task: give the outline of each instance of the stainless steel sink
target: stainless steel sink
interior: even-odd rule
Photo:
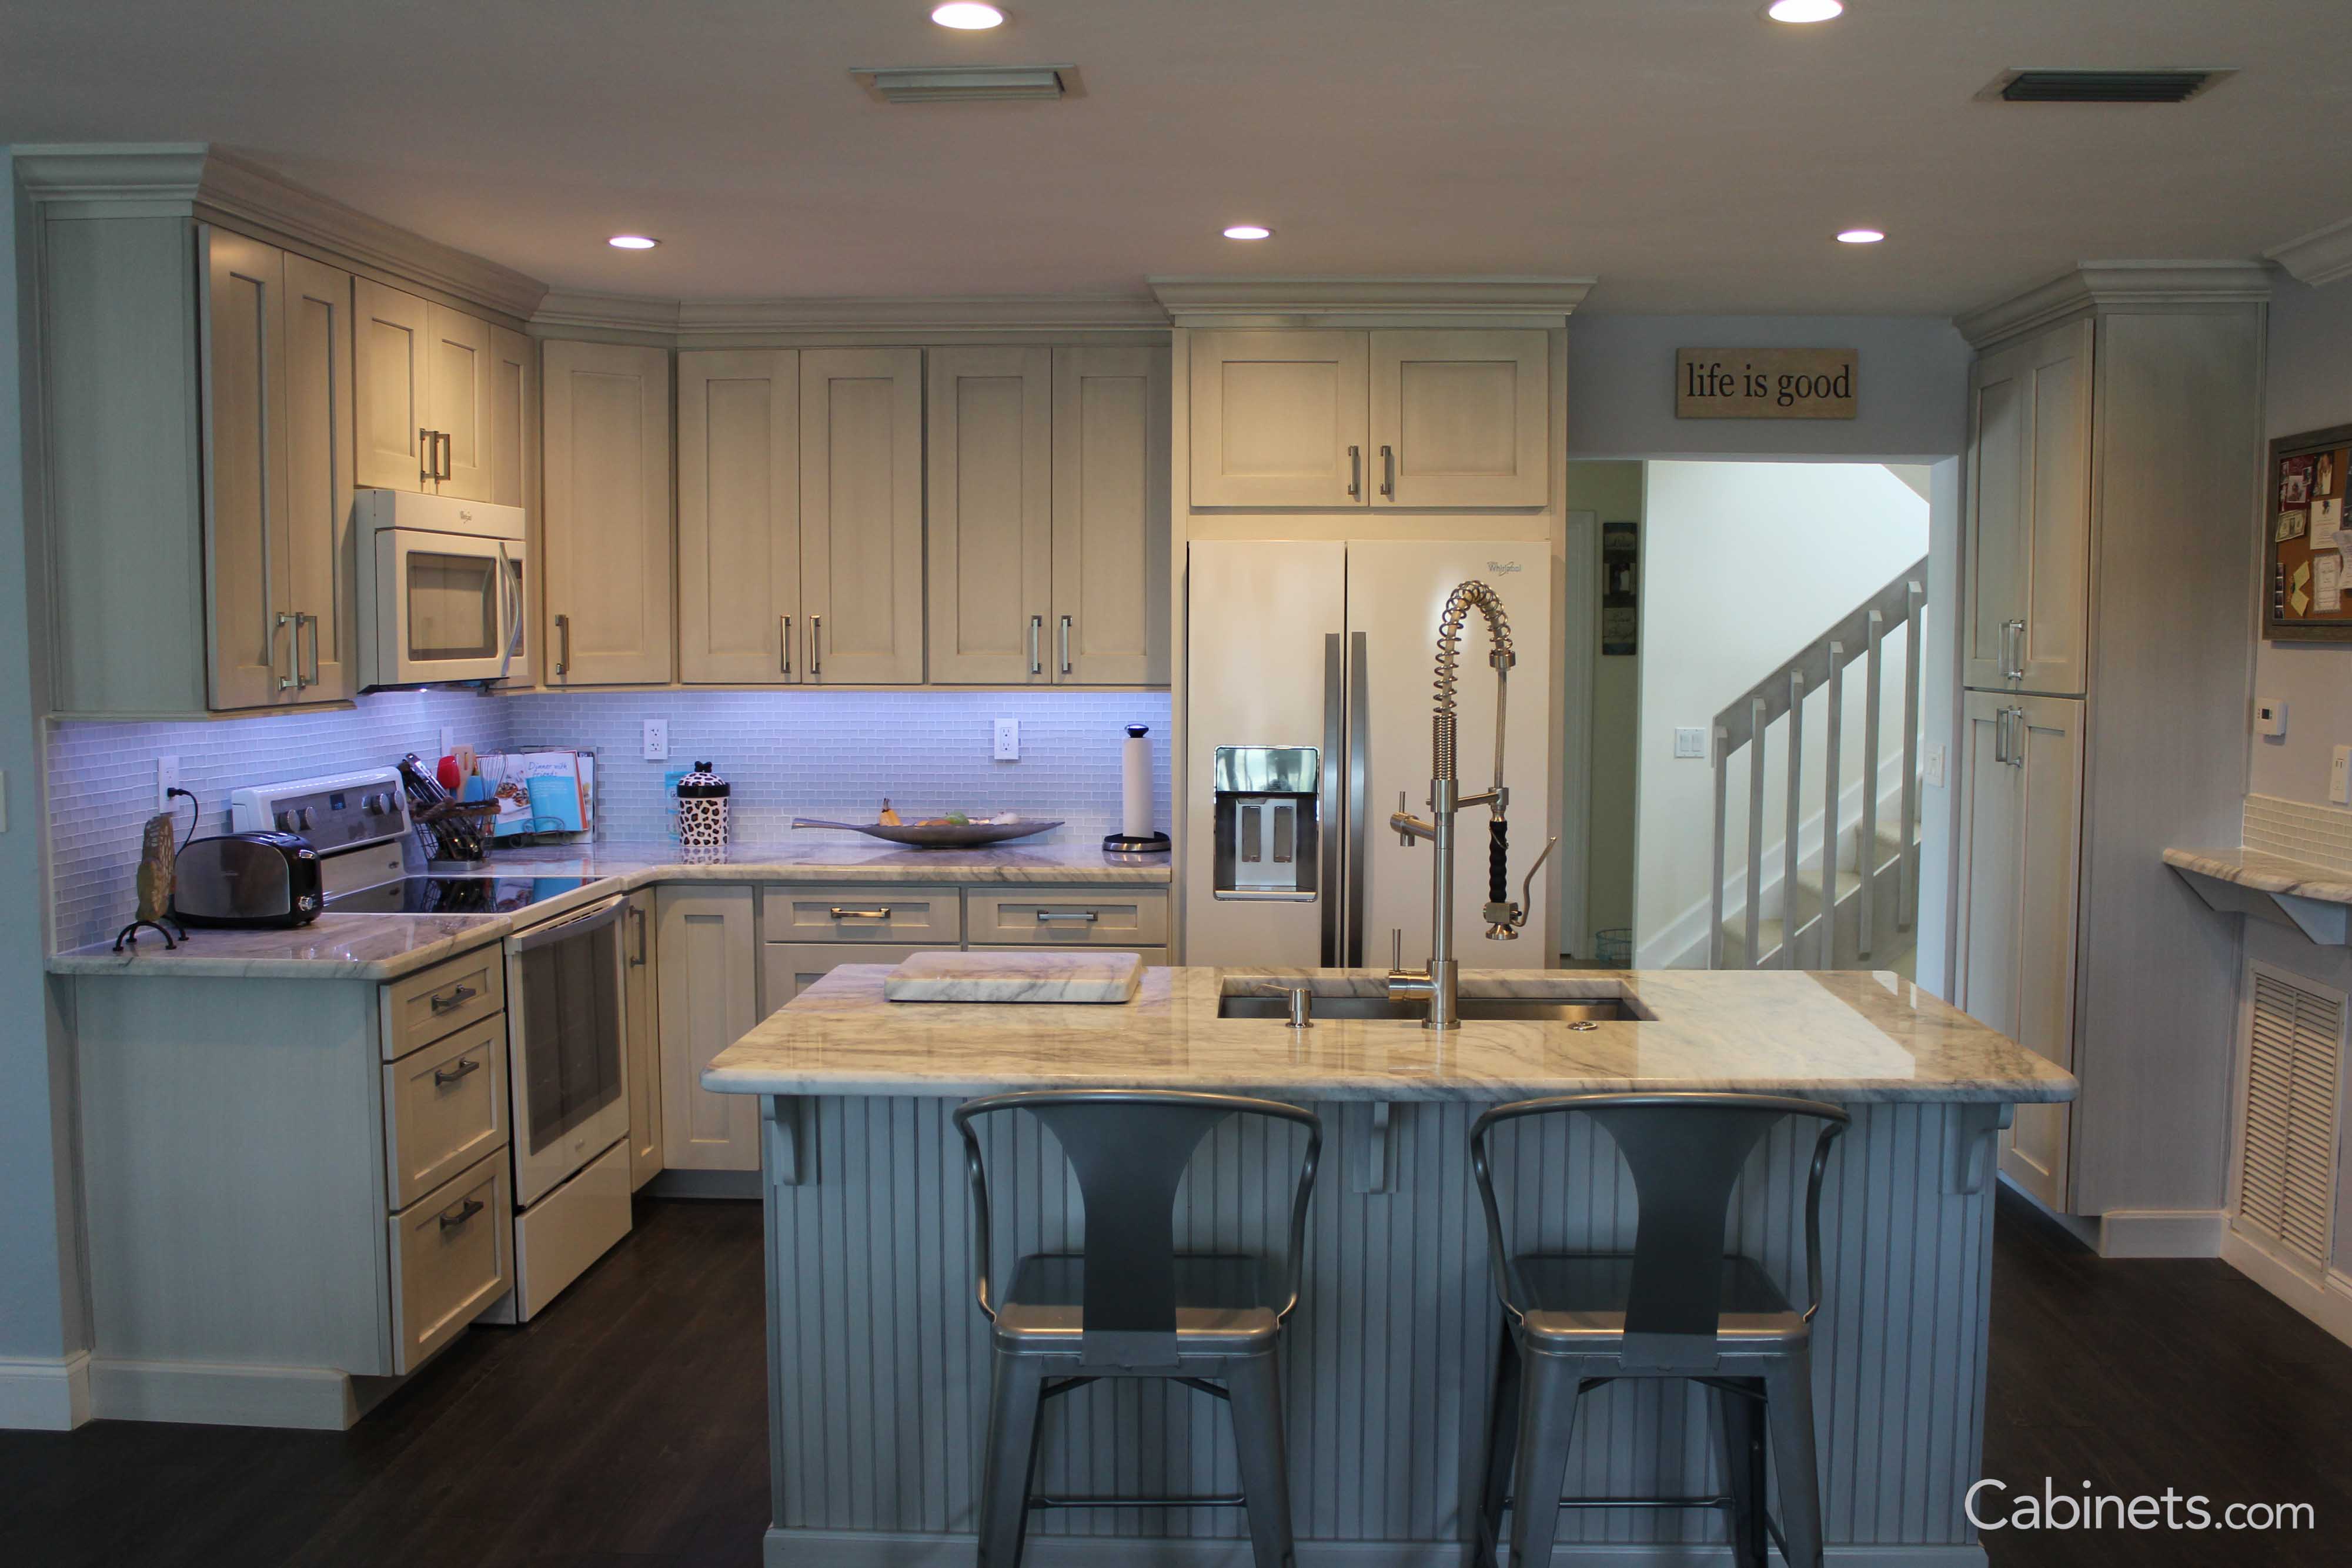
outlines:
[[[1612,997],[1461,997],[1460,1015],[1465,1021],[1501,1020],[1588,1022],[1636,1020],[1641,1018],[1622,998]],[[1312,1012],[1317,1019],[1421,1021],[1428,1013],[1425,1001],[1392,1000],[1380,995],[1313,995]],[[1280,992],[1227,994],[1220,999],[1220,1018],[1285,1019],[1288,1014],[1288,998]]]

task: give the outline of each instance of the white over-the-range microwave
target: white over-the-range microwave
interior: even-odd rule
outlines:
[[[362,488],[354,496],[362,686],[371,688],[530,678],[525,609],[525,513],[520,507],[383,488]]]

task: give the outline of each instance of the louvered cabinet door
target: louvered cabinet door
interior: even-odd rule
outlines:
[[[2251,1009],[2242,1089],[2237,1205],[2232,1228],[2261,1240],[2315,1278],[2324,1272],[2331,1255],[2337,1176],[2337,1127],[2346,1005],[2343,994],[2258,961],[2251,966]]]

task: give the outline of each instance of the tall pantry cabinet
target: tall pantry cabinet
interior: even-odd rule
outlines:
[[[2021,1107],[2000,1151],[2003,1176],[2053,1210],[2119,1222],[2223,1208],[2236,978],[2234,937],[2161,862],[2166,847],[2235,841],[2246,778],[2266,273],[2238,264],[2095,265],[1958,323],[1974,346],[1962,599],[1961,867],[1954,998],[1968,1012],[2077,1074],[2082,1089],[2072,1105]]]

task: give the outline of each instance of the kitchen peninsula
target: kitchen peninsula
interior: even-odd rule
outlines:
[[[1854,1122],[1832,1160],[1823,1207],[1824,1297],[1815,1330],[1825,1536],[1831,1546],[1900,1547],[1905,1563],[1983,1563],[1961,1508],[1981,1453],[1995,1138],[2013,1104],[2071,1099],[2073,1077],[1892,974],[1665,971],[1588,976],[1470,970],[1462,982],[1465,1025],[1442,1035],[1382,1013],[1387,978],[1376,971],[1154,967],[1131,1004],[1093,1007],[888,1003],[881,965],[839,967],[712,1061],[705,1088],[761,1097],[769,1271],[772,1564],[929,1563],[968,1547],[988,1393],[986,1326],[971,1302],[969,1200],[950,1111],[963,1097],[1013,1089],[1116,1086],[1247,1091],[1318,1107],[1327,1137],[1303,1262],[1304,1299],[1285,1339],[1285,1394],[1297,1530],[1303,1542],[1392,1544],[1364,1562],[1408,1562],[1468,1539],[1497,1321],[1465,1149],[1470,1121],[1487,1103],[1575,1092],[1710,1089],[1803,1094],[1847,1105]],[[1227,1424],[1216,1406],[1108,1384],[1061,1402],[1046,1423],[1037,1488],[1061,1495],[1230,1490],[1234,1483]],[[1699,1395],[1630,1382],[1596,1392],[1582,1419],[1570,1492],[1700,1494],[1712,1486],[1714,1437]],[[1550,1127],[1499,1149],[1518,1241],[1554,1247],[1630,1243],[1631,1186],[1587,1128]],[[1178,1202],[1179,1242],[1279,1246],[1286,1157],[1230,1123],[1205,1144]],[[1031,1129],[1003,1126],[989,1152],[1001,1211],[1019,1217],[997,1260],[1076,1241],[1076,1188]],[[1038,1562],[1069,1562],[1064,1533],[1092,1530],[1087,1562],[1144,1562],[1155,1533],[1199,1538],[1201,1562],[1244,1528],[1237,1511],[1042,1514],[1031,1536]],[[1783,1126],[1758,1156],[1734,1215],[1735,1245],[1785,1279],[1801,1278],[1801,1246],[1786,1223],[1801,1208],[1808,1153]],[[1708,1519],[1609,1513],[1565,1520],[1563,1539],[1647,1543],[1704,1539]],[[1273,981],[1310,984],[1324,1011],[1307,1031],[1265,1014]],[[1540,1016],[1579,1002],[1599,1018],[1589,1024]]]

